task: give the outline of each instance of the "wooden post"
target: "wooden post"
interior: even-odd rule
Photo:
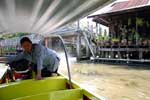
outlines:
[[[45,43],[45,47],[48,47],[48,38],[46,38],[44,39]]]
[[[80,27],[80,20],[78,20],[77,23],[77,28],[79,31]]]
[[[77,47],[77,61],[79,61],[81,57],[81,50],[80,52],[81,44],[81,36],[80,32],[78,32],[77,37],[77,45],[76,43]]]
[[[143,53],[142,49],[139,49],[139,59],[142,60],[143,58]]]
[[[88,45],[86,45],[86,57],[90,57],[90,50]],[[85,41],[86,41],[86,40],[85,39]],[[86,44],[87,44],[87,43],[86,42]]]
[[[96,34],[98,37],[98,23],[96,21]]]

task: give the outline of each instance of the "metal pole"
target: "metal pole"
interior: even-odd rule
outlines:
[[[55,35],[51,37],[57,37],[61,40],[62,44],[65,54],[66,61],[67,65],[67,68],[69,80],[69,88],[72,89],[73,87],[72,86],[71,77],[70,68],[69,64],[67,51],[65,46],[63,38],[59,35]]]
[[[80,20],[78,20],[77,23],[77,28],[79,31],[80,27]]]

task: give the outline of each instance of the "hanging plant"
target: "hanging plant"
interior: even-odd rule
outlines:
[[[135,29],[133,27],[131,31],[133,33],[135,33]]]
[[[99,34],[96,38],[96,42],[97,41],[99,42],[103,40],[103,37],[100,35]]]
[[[146,21],[146,26],[149,27],[150,27],[150,25],[148,21]]]
[[[133,30],[129,28],[128,31],[132,32],[131,31]]]
[[[131,24],[131,18],[128,18],[128,26],[132,25]]]
[[[142,26],[144,23],[143,19],[141,18],[136,17],[136,25],[138,26]]]
[[[119,38],[113,38],[112,41],[115,42],[119,42]]]
[[[129,41],[132,41],[133,39],[131,34],[128,38]]]
[[[108,36],[104,36],[104,40],[107,41],[111,38]]]
[[[134,37],[134,39],[139,39],[140,37],[139,33],[137,32],[135,32]]]

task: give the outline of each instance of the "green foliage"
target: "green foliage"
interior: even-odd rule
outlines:
[[[19,33],[15,33],[3,34],[0,35],[0,39],[8,39],[17,37],[21,37],[25,35],[28,35],[30,33],[25,33],[17,32]]]
[[[131,18],[128,18],[128,26],[132,25],[131,24]]]
[[[100,35],[96,37],[96,40],[99,41],[107,41],[111,38],[108,36],[102,36]]]
[[[113,38],[112,41],[115,42],[119,42],[119,38]]]
[[[103,37],[100,35],[99,34],[96,38],[97,41],[99,41],[103,40]]]
[[[17,50],[13,47],[8,47],[10,48],[4,48],[4,52],[15,52]]]
[[[108,36],[104,36],[104,40],[107,41],[111,38]]]
[[[149,27],[150,27],[150,25],[148,21],[146,21],[146,26]]]
[[[144,24],[144,20],[142,18],[138,18],[137,16],[136,21],[136,25],[138,26],[142,26]]]
[[[139,39],[140,37],[139,33],[137,32],[135,32],[134,35],[134,39]]]
[[[133,33],[135,33],[135,29],[133,27],[131,31]]]
[[[129,37],[128,35],[128,40],[131,41],[133,40],[133,36],[131,34]]]

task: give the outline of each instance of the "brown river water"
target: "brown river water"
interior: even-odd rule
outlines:
[[[76,81],[78,83],[83,87],[96,94],[103,97],[107,100],[150,100],[150,69],[144,68],[142,66],[140,67],[137,66],[133,67],[122,65],[112,65],[102,64],[82,63],[77,63],[76,61],[72,60],[70,60],[70,64],[71,70],[72,80]],[[64,58],[63,58],[60,63],[59,72],[64,74],[67,75],[66,63],[65,62]]]

